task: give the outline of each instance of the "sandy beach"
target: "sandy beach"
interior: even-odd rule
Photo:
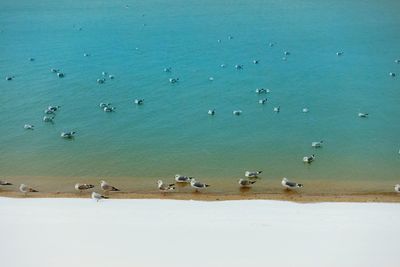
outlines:
[[[2,198],[0,201],[0,226],[2,233],[0,244],[0,254],[3,266],[21,267],[74,266],[144,266],[148,267],[165,266],[231,266],[345,266],[358,267],[378,266],[393,267],[398,266],[398,237],[400,233],[400,204],[366,203],[331,203],[301,204],[288,202],[260,200],[208,202],[199,201],[151,200],[109,200],[97,202],[89,199],[41,198],[35,199]]]

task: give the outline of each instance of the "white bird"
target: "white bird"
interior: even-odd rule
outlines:
[[[210,78],[209,76],[209,81],[213,81],[214,79],[215,78],[211,76]]]
[[[115,187],[110,185],[106,182],[103,180],[102,180],[100,185],[102,190],[107,192],[112,191],[120,191],[119,189]]]
[[[24,129],[34,130],[34,125],[29,124],[25,124],[24,127]]]
[[[107,72],[103,71],[102,74],[104,76],[108,75],[107,74]]]
[[[400,184],[396,184],[394,187],[395,192],[400,193]]]
[[[309,112],[309,109],[308,108],[304,108],[303,107],[302,112],[305,113]]]
[[[215,115],[215,109],[210,109],[209,111],[208,109],[208,114],[211,115]]]
[[[8,181],[0,180],[0,186],[5,186],[12,185],[12,183],[6,182]]]
[[[135,98],[134,103],[138,105],[142,105],[144,103],[144,99],[136,99]]]
[[[70,139],[73,138],[76,132],[72,131],[70,132],[62,132],[61,135],[62,138]]]
[[[190,177],[178,174],[176,174],[175,177],[175,181],[179,183],[190,183],[191,179],[195,178],[194,177]]]
[[[258,88],[254,91],[258,94],[268,93],[267,92],[267,90],[263,88]]]
[[[11,81],[13,78],[14,77],[8,76],[7,75],[5,79],[8,81]]]
[[[97,83],[102,84],[106,81],[105,80],[104,78],[99,78],[98,80],[97,78]]]
[[[253,64],[258,64],[259,62],[259,60],[253,60]]]
[[[274,106],[273,111],[279,113],[280,111],[280,106],[276,107],[275,108]]]
[[[394,62],[398,64],[400,63],[400,59],[396,59]]]
[[[95,192],[92,192],[91,197],[93,199],[97,201],[97,202],[102,199],[108,199],[108,197],[107,197]]]
[[[43,112],[46,114],[53,114],[56,112],[52,110],[47,109]]]
[[[281,183],[283,187],[285,187],[287,189],[295,189],[303,187],[303,184],[301,184],[289,181],[287,178],[283,178]]]
[[[38,192],[38,191],[24,184],[21,184],[19,188],[20,192],[21,192],[25,194],[27,194],[29,192]]]
[[[166,69],[165,67],[163,71],[166,72],[171,72],[171,67],[167,67]]]
[[[221,64],[220,66],[221,68],[225,68],[227,66],[225,64]]]
[[[265,99],[261,99],[257,102],[260,104],[265,104],[266,103],[268,99],[266,97]]]
[[[116,107],[113,107],[107,106],[103,108],[104,112],[114,112],[115,108]]]
[[[60,107],[61,106],[48,106],[48,108],[46,109],[53,111],[57,111]]]
[[[393,72],[391,72],[390,71],[389,76],[394,77],[397,75]]]
[[[52,117],[48,116],[44,116],[43,118],[43,122],[52,122],[50,123],[55,122],[53,121],[55,117],[54,116]]]
[[[60,72],[58,72],[57,75],[59,78],[63,78],[65,76],[64,73]]]
[[[237,116],[241,115],[242,111],[240,110],[234,110],[233,113],[233,115],[237,115]]]
[[[101,103],[100,102],[99,107],[103,109],[106,107],[110,106],[112,104],[110,103]]]
[[[263,172],[261,171],[245,171],[245,177],[250,178],[258,178],[258,176]]]
[[[93,186],[95,185],[90,184],[86,184],[76,183],[75,186],[75,190],[76,190],[80,192],[85,191],[83,190],[87,190],[95,187]]]
[[[303,157],[303,162],[307,163],[311,163],[313,160],[314,162],[315,156],[314,154],[310,156],[307,156]]]
[[[311,146],[317,148],[322,147],[323,141],[322,140],[318,142],[313,142],[312,141]]]
[[[209,187],[210,185],[197,181],[193,178],[192,178],[190,182],[191,187],[195,188],[197,192],[199,189],[203,189]]]
[[[115,76],[111,74],[107,77],[110,77],[108,78],[112,80],[116,77]]]
[[[359,112],[358,115],[358,117],[362,118],[366,118],[370,115],[367,113],[365,113]]]
[[[249,187],[255,183],[257,181],[253,180],[243,179],[239,179],[238,184],[239,182],[240,187]]]
[[[235,67],[238,71],[239,70],[243,69],[243,65],[237,64],[236,63]]]
[[[168,184],[170,185],[164,184],[162,180],[158,180],[157,182],[158,186],[158,189],[163,192],[172,191],[175,189],[175,184]]]
[[[290,55],[290,52],[289,51],[285,51],[284,54],[285,55]]]
[[[169,78],[169,82],[173,84],[178,82],[179,80],[179,78]]]
[[[336,55],[339,56],[343,55],[343,52],[337,52]]]

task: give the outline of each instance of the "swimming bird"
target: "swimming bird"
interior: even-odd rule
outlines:
[[[75,190],[78,190],[76,191],[82,192],[82,191],[90,189],[95,187],[94,185],[90,184],[86,184],[76,183],[75,186]]]
[[[97,202],[102,199],[108,199],[108,197],[107,197],[95,192],[92,192],[91,197],[93,199],[97,201]]]
[[[263,94],[267,93],[267,90],[263,88],[258,88],[254,91],[258,94]]]
[[[394,77],[397,75],[393,72],[391,72],[390,71],[389,76]]]
[[[281,183],[283,187],[285,187],[287,189],[295,189],[303,187],[303,184],[301,184],[289,181],[286,177],[284,178],[283,178]]]
[[[106,81],[105,80],[104,78],[101,78],[97,79],[97,81],[98,84],[102,84]]]
[[[208,78],[210,82],[211,81],[214,81],[214,76],[213,78],[212,76]]]
[[[135,98],[134,103],[138,105],[142,105],[144,103],[144,99],[136,99]]]
[[[46,114],[53,114],[56,112],[52,110],[47,109],[43,112]]]
[[[55,112],[56,111],[61,107],[59,106],[48,106],[47,110],[50,110]]]
[[[363,113],[359,112],[358,115],[358,117],[362,118],[366,118],[370,115],[367,113]]]
[[[254,180],[243,179],[239,179],[238,184],[239,182],[240,187],[249,187],[255,183],[257,182]]]
[[[106,107],[110,106],[112,104],[110,103],[101,103],[100,102],[99,107],[103,109]]]
[[[64,73],[60,72],[58,72],[57,75],[59,78],[62,78],[66,75]]]
[[[192,178],[190,182],[191,187],[195,188],[197,192],[199,189],[203,189],[209,187],[210,185],[197,181],[193,178]]]
[[[163,192],[172,191],[175,189],[175,184],[168,184],[170,185],[164,184],[162,180],[158,180],[157,182],[158,186],[158,189]]]
[[[400,193],[400,184],[396,184],[394,187],[395,192]]]
[[[398,64],[400,63],[400,59],[396,59],[394,62]]]
[[[289,51],[285,51],[284,54],[284,55],[288,56],[286,55],[290,55],[290,52]]]
[[[74,131],[70,131],[72,132],[62,132],[61,135],[62,138],[69,139],[73,138],[76,132]]]
[[[166,67],[166,69],[165,67],[163,71],[166,72],[171,72],[171,67]]]
[[[103,71],[102,74],[104,76],[108,75],[107,74],[107,72]]]
[[[115,187],[110,185],[106,182],[103,180],[102,180],[100,185],[103,191],[109,192],[110,191],[120,191],[119,189]]]
[[[8,81],[10,81],[14,78],[11,76],[7,76],[4,78]]]
[[[84,53],[83,55],[84,57],[88,57],[90,55],[88,53]]]
[[[233,38],[233,36],[229,35],[228,38],[230,40],[234,39]]]
[[[318,142],[313,142],[312,141],[311,146],[317,148],[322,147],[323,141],[322,140]]]
[[[112,80],[116,77],[115,76],[111,74],[107,77],[110,77],[108,78]]]
[[[24,127],[24,129],[34,130],[34,125],[29,124],[25,124]]]
[[[38,192],[38,191],[24,184],[21,184],[19,188],[19,191],[25,194],[27,194],[29,192]]]
[[[272,43],[271,41],[269,44],[269,47],[273,47],[274,45],[273,41]]]
[[[28,59],[30,62],[33,62],[35,59],[31,57]]]
[[[225,64],[221,64],[220,66],[221,68],[225,68],[227,66]]]
[[[43,118],[43,122],[48,122],[52,123],[55,121],[53,121],[55,117],[54,116],[52,117],[48,116],[44,116]]]
[[[173,84],[178,82],[179,80],[179,78],[169,78],[169,82]]]
[[[275,108],[274,106],[273,111],[279,113],[280,111],[280,106],[276,107]]]
[[[309,109],[308,108],[304,108],[303,107],[302,112],[305,113],[309,112]]]
[[[336,55],[339,56],[343,55],[343,52],[337,52]]]
[[[261,99],[257,102],[260,104],[265,104],[267,102],[267,98],[263,99]]]
[[[233,116],[234,115],[238,116],[241,115],[242,111],[240,110],[234,110],[233,112]]]
[[[107,106],[103,108],[104,112],[114,112],[115,108],[116,107],[113,107]]]
[[[253,64],[258,64],[259,62],[259,60],[253,60]]]
[[[208,114],[213,116],[214,114],[215,116],[215,109],[210,109],[209,111],[208,109]]]
[[[245,177],[250,178],[258,178],[258,174],[259,175],[263,172],[261,171],[245,171]]]
[[[235,67],[238,71],[239,70],[243,69],[243,65],[237,64],[236,63]]]
[[[176,174],[175,177],[175,181],[179,183],[190,183],[191,179],[195,178],[194,177],[190,177],[178,174]]]
[[[311,163],[313,160],[314,162],[315,156],[314,154],[310,156],[304,156],[303,158],[303,162],[307,163]]]
[[[51,68],[50,71],[54,73],[56,73],[60,70],[52,68]]]
[[[0,180],[0,186],[6,186],[13,185],[13,184],[3,180]]]

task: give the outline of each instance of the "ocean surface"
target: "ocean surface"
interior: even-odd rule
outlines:
[[[0,6],[0,177],[17,180],[23,177],[35,177],[33,184],[43,181],[89,180],[102,178],[152,186],[157,178],[172,181],[175,174],[186,174],[221,187],[212,189],[223,191],[224,184],[234,184],[248,170],[263,170],[263,179],[279,183],[283,176],[305,183],[345,185],[349,182],[374,184],[379,191],[392,191],[391,183],[400,182],[400,65],[394,62],[400,58],[400,2],[362,0],[344,1],[290,0],[272,1],[96,1],[1,0]],[[61,105],[53,124],[43,122],[44,110],[50,105]],[[60,139],[61,132],[68,130],[78,132],[73,140]],[[100,102],[111,103],[116,112],[107,113],[98,107]],[[301,158],[315,153],[316,159],[312,164],[304,164]],[[115,76],[112,80],[107,77],[103,85],[95,81],[103,76],[102,71]],[[262,96],[255,93],[255,88],[268,88],[271,92]],[[322,149],[311,148],[311,142],[324,140]],[[59,78],[50,68],[57,68],[65,74],[65,78]],[[144,104],[140,106],[133,104],[134,98],[144,98]],[[27,123],[36,126],[33,131],[22,128]],[[368,118],[358,118],[358,112],[370,113]],[[215,108],[216,116],[209,116],[206,111]],[[232,110],[243,110],[240,116],[233,116]],[[179,78],[179,83],[171,84],[168,78]],[[257,102],[262,98],[269,99],[263,106]],[[272,111],[278,105],[281,109],[279,113]],[[235,68],[236,63],[244,66],[241,70]],[[164,72],[165,67],[171,67],[171,73]],[[397,77],[390,77],[389,72],[397,73]],[[309,108],[309,113],[303,113],[302,108]],[[5,76],[15,77],[7,82]]]

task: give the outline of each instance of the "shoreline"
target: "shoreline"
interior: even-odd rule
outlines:
[[[299,192],[285,191],[280,193],[253,193],[249,192],[238,194],[209,193],[205,192],[190,192],[192,193],[180,192],[157,193],[151,192],[113,192],[105,195],[112,199],[152,199],[183,200],[206,201],[212,202],[217,201],[246,200],[269,200],[284,201],[300,203],[347,202],[356,203],[366,203],[370,202],[381,203],[400,203],[400,194],[394,193],[365,193],[343,194],[306,194]],[[92,191],[82,193],[48,192],[28,193],[30,194],[25,195],[19,192],[9,191],[0,191],[0,197],[17,198],[69,198],[82,199],[89,198]]]

